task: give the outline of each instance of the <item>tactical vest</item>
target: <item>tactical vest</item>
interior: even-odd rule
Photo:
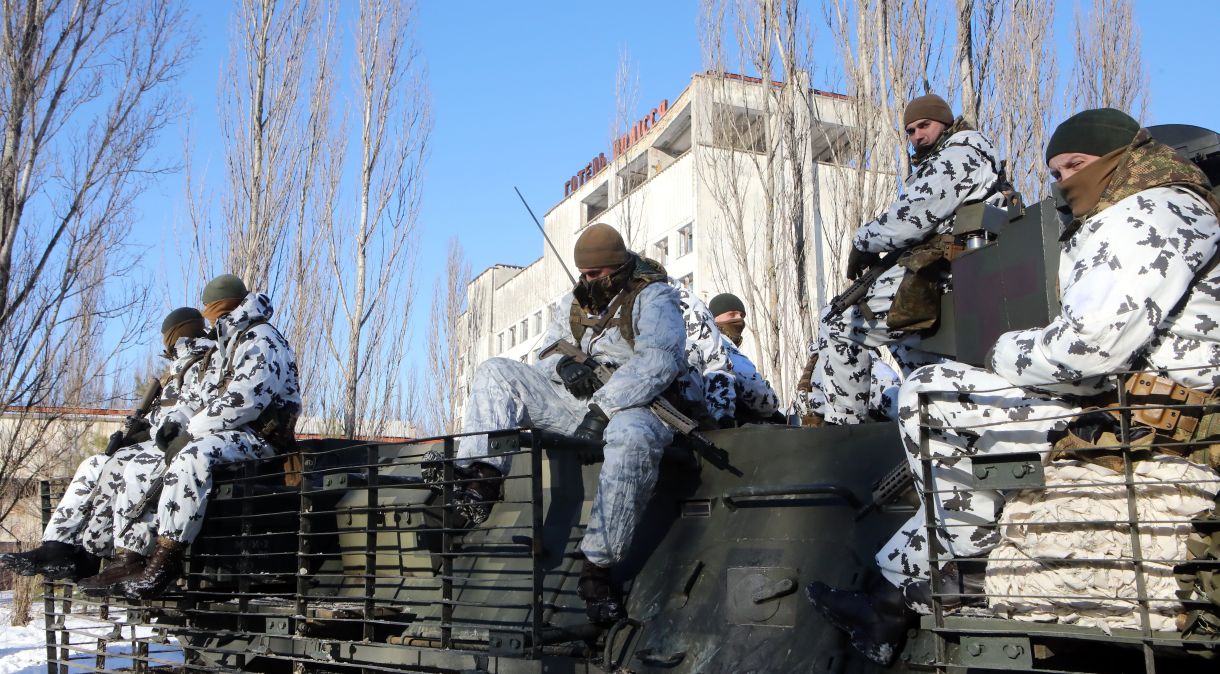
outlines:
[[[668,276],[663,266],[658,262],[642,256],[637,256],[635,268],[626,288],[613,299],[600,318],[590,318],[574,297],[570,307],[570,327],[575,343],[583,348],[583,336],[592,327],[595,338],[600,335],[617,315],[619,332],[634,351],[635,335],[633,320],[635,302],[641,292],[648,286],[654,283],[667,281]]]

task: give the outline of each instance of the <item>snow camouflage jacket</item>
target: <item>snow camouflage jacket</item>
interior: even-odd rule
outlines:
[[[601,363],[619,367],[610,379],[591,399],[609,416],[621,410],[649,404],[673,382],[676,377],[689,375],[685,362],[686,334],[678,293],[672,286],[657,282],[644,287],[634,302],[632,321],[636,332],[634,351],[620,332],[617,319],[609,321],[603,332],[595,338],[593,329],[586,331],[579,346]],[[573,299],[570,291],[557,304],[541,344],[542,349],[560,339],[575,341],[571,328],[569,308]],[[539,359],[534,366],[558,386],[563,385],[554,369],[561,356],[554,354],[545,359]]]
[[[210,387],[204,377],[207,364],[206,354],[215,347],[215,342],[207,338],[180,337],[174,345],[175,357],[163,379],[163,386],[159,402],[150,412],[148,419],[151,425],[150,433],[155,436],[158,429],[167,421],[172,420],[185,427],[191,418],[212,396],[215,387]]]
[[[754,364],[726,337],[721,335],[722,345],[732,365],[738,404],[758,417],[768,417],[774,414],[779,408],[778,396],[769,383],[757,370]]]
[[[733,418],[736,408],[736,386],[733,365],[723,344],[725,340],[716,325],[713,316],[702,300],[683,287],[671,277],[667,282],[678,291],[686,332],[686,360],[689,373],[679,379],[680,394],[686,400],[704,403],[710,416],[714,419]]]
[[[1067,394],[1090,395],[1101,391],[1109,382],[1099,376],[1139,367],[1160,370],[1184,386],[1207,389],[1220,385],[1220,271],[1214,269],[1192,287],[1197,272],[1208,263],[1220,241],[1220,224],[1208,204],[1198,195],[1176,187],[1154,187],[1129,196],[1089,218],[1063,242],[1059,265],[1061,312],[1047,327],[1003,334],[995,346],[990,368],[1012,383]],[[1184,297],[1188,296],[1183,310],[1168,316]]]
[[[1003,204],[1004,195],[994,194],[1000,179],[995,149],[991,141],[978,131],[966,130],[952,134],[941,148],[916,165],[905,183],[905,190],[879,217],[857,228],[852,245],[861,251],[879,253],[905,249],[925,241],[935,235],[950,232],[954,213],[963,203],[985,200],[996,205]]]
[[[297,367],[294,354],[284,337],[268,321],[274,313],[268,296],[251,292],[234,310],[217,320],[217,350],[212,355],[204,377],[205,386],[211,387],[215,394],[190,420],[188,431],[195,437],[219,431],[243,429],[257,420],[265,408],[292,407],[299,410],[301,403]]]

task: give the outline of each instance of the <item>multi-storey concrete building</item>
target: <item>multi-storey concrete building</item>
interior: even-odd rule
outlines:
[[[544,229],[562,260],[545,243],[541,257],[525,266],[498,264],[477,275],[468,285],[468,306],[462,331],[460,403],[478,363],[494,355],[533,363],[551,311],[573,284],[562,266],[572,269],[572,246],[584,227],[603,221],[619,229],[633,250],[663,263],[670,274],[705,300],[724,290],[740,294],[752,313],[744,349],[784,396],[790,396],[816,321],[816,310],[834,291],[831,262],[845,254],[844,226],[834,218],[846,180],[857,173],[828,162],[848,139],[848,100],[839,95],[802,88],[797,112],[786,117],[788,129],[780,128],[782,85],[733,75],[699,74],[674,101],[661,101],[612,144],[610,159],[601,151],[583,168],[561,179],[563,197],[544,215]],[[795,218],[804,231],[796,244],[789,223]],[[795,138],[800,147],[794,154],[783,144]],[[801,157],[799,170],[793,172],[790,157]]]

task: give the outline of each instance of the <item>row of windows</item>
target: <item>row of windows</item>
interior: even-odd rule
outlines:
[[[518,323],[499,333],[496,338],[496,354],[502,353],[507,349],[511,349],[517,345],[523,343],[532,336],[537,337],[541,335],[544,329],[543,324],[544,316],[542,310],[538,310],[532,317],[524,318]],[[552,312],[555,305],[551,304]]]
[[[694,247],[693,222],[680,228],[677,233],[677,247],[675,260],[693,252]],[[652,244],[651,257],[662,264],[667,263],[669,251],[669,236],[667,235]]]

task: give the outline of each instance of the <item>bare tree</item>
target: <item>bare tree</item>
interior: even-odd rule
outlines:
[[[356,51],[356,97],[360,127],[360,159],[356,179],[357,220],[349,227],[338,213],[327,237],[329,263],[338,287],[337,320],[345,333],[328,335],[328,347],[342,385],[342,431],[345,436],[380,433],[401,401],[400,379],[408,344],[407,321],[414,295],[414,271],[422,174],[431,128],[430,106],[422,68],[413,39],[414,6],[388,0],[361,1],[353,43]]]
[[[469,341],[468,335],[463,334],[467,287],[471,274],[470,266],[466,261],[460,244],[455,237],[449,243],[446,267],[441,278],[436,281],[433,294],[428,335],[428,364],[431,393],[426,407],[428,431],[435,434],[449,434],[457,432],[459,423],[458,418],[462,404],[461,377],[464,364],[462,350],[464,341]]]
[[[1114,107],[1128,112],[1138,119],[1142,117],[1147,106],[1148,79],[1141,55],[1141,39],[1131,0],[1093,0],[1087,13],[1082,14],[1078,7],[1075,13],[1075,65],[1072,74],[1074,97],[1067,102],[1068,113],[1098,107]]]
[[[178,112],[169,88],[178,76],[189,42],[180,4],[160,1],[117,3],[101,0],[27,2],[3,1],[0,58],[0,123],[4,127],[0,161],[0,345],[0,409],[9,413],[9,421],[0,432],[0,522],[10,513],[27,477],[40,472],[52,440],[47,433],[57,415],[28,413],[32,407],[93,399],[115,362],[143,325],[145,293],[129,281],[138,259],[124,244],[131,223],[132,203],[156,175],[171,168],[151,161],[149,154],[161,131]],[[105,327],[119,326],[118,334],[102,335]]]

